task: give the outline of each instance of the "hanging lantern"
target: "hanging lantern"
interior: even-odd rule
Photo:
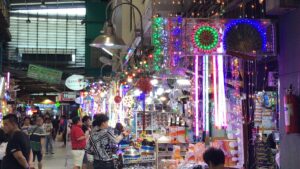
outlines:
[[[118,96],[114,96],[116,97],[114,99],[115,103],[119,104],[122,100],[122,97]]]
[[[136,84],[136,87],[142,91],[142,92],[146,94],[152,91],[152,85],[150,81],[150,78],[144,77],[143,77],[139,79]]]

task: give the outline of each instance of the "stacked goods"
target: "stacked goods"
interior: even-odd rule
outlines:
[[[171,142],[174,143],[186,143],[186,132],[185,127],[171,126],[169,128],[169,135],[171,138]]]
[[[269,169],[274,163],[272,156],[272,154],[271,150],[264,141],[259,141],[261,140],[257,141],[255,145],[256,155],[256,165],[257,169]]]

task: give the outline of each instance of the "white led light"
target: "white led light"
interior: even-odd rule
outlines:
[[[147,104],[151,104],[153,100],[151,97],[147,97],[145,101]]]
[[[179,85],[186,86],[190,86],[191,84],[190,80],[186,79],[177,79],[176,83]]]
[[[167,100],[168,99],[164,96],[163,96],[159,98],[161,102],[162,100],[163,102]]]
[[[154,86],[158,84],[158,80],[157,79],[153,79],[149,82]]]
[[[138,89],[137,88],[134,92],[134,96],[141,96],[139,95],[143,92]]]
[[[158,88],[156,92],[156,95],[160,96],[161,95],[164,93],[164,89],[162,88]]]

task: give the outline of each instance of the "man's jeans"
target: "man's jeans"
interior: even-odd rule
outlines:
[[[45,139],[46,139],[46,153],[53,153],[53,139],[51,134],[49,135],[47,135]]]

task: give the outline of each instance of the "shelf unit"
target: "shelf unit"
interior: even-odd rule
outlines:
[[[160,167],[161,162],[159,162],[163,159],[170,159],[172,158],[173,150],[173,146],[175,145],[180,146],[181,150],[180,154],[183,158],[185,156],[188,148],[189,143],[157,143],[157,141],[155,146],[156,154],[156,167],[157,169],[161,169],[161,165]]]

